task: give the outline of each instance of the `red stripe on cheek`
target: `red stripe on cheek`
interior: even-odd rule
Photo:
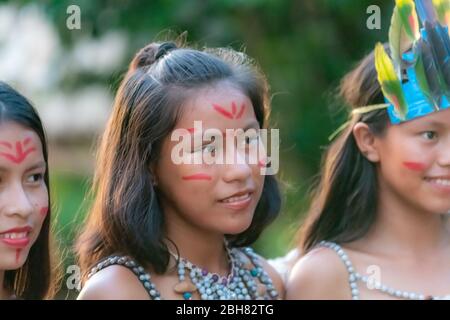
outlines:
[[[42,217],[46,217],[46,216],[48,212],[48,207],[42,207],[40,210],[40,214]]]
[[[182,179],[187,181],[192,180],[212,180],[212,177],[210,175],[199,173],[201,174],[196,174],[188,176],[183,176]]]
[[[407,168],[413,171],[424,171],[426,168],[425,164],[416,162],[404,162],[403,165]]]
[[[267,166],[267,157],[266,159],[262,159],[258,161],[258,166],[261,168],[266,168]]]

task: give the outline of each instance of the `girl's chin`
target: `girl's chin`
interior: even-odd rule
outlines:
[[[248,222],[236,224],[237,223],[231,223],[228,225],[227,225],[224,223],[221,227],[221,231],[223,234],[232,235],[238,235],[244,232],[250,227],[251,223],[251,220],[249,224]]]
[[[0,270],[11,271],[13,271],[19,269],[24,265],[25,261],[20,261],[16,262],[12,261],[10,262],[2,263],[0,266]]]
[[[428,208],[428,211],[432,213],[432,214],[439,215],[443,216],[450,215],[450,208],[447,207],[449,206],[436,206],[438,207]]]
[[[22,267],[25,263],[28,255],[28,251],[24,250],[22,252],[8,253],[6,253],[0,254],[0,270],[5,270],[7,271],[16,270]]]

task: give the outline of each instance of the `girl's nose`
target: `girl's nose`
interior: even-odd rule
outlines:
[[[9,190],[5,193],[4,204],[5,202],[4,210],[5,214],[9,216],[14,216],[14,215],[22,217],[23,219],[27,219],[31,215],[33,211],[33,206],[28,196],[21,183],[15,183],[9,187]]]
[[[226,163],[224,177],[225,182],[239,181],[244,181],[248,179],[252,174],[252,170],[247,161],[245,153],[239,151],[239,149],[234,149],[235,155],[230,163]]]

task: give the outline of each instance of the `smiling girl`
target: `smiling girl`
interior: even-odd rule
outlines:
[[[283,294],[281,281],[273,269],[249,248],[241,248],[254,242],[262,231],[278,214],[280,207],[280,197],[275,177],[261,175],[261,161],[254,163],[247,161],[251,149],[261,145],[258,134],[244,139],[244,145],[238,146],[233,140],[202,139],[203,133],[193,122],[200,121],[204,130],[213,129],[227,136],[229,131],[265,128],[269,109],[268,89],[265,78],[244,54],[224,49],[210,52],[177,47],[173,42],[150,44],[137,53],[117,94],[114,108],[98,153],[98,163],[94,186],[95,200],[78,243],[79,258],[86,281],[78,299],[274,299]],[[211,156],[226,155],[233,150],[232,161],[224,163],[182,162],[175,161],[173,150],[180,144],[171,137],[175,130],[195,139],[181,158],[201,159],[205,155]]]
[[[450,42],[447,30],[440,22],[426,15],[422,2],[418,2],[424,29],[419,33],[414,1],[398,0],[392,22],[389,47],[378,44],[374,52],[362,61],[356,69],[348,74],[342,82],[341,93],[346,103],[352,107],[352,116],[347,126],[330,147],[324,161],[321,180],[314,196],[310,211],[303,228],[300,249],[305,255],[296,264],[287,283],[287,299],[435,299],[448,298],[450,291],[450,234],[446,218],[450,210],[450,107],[448,99],[450,72],[445,63],[450,53]],[[408,37],[405,50],[399,47],[398,35]]]
[[[39,299],[50,297],[53,292],[49,243],[50,221],[50,213],[49,184],[46,140],[41,122],[35,110],[25,98],[13,89],[4,83],[0,82],[0,299],[16,298],[21,299]]]

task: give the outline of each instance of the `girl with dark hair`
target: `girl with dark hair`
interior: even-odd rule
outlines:
[[[444,19],[443,8],[439,5],[434,16],[432,7],[421,1],[416,1],[419,14],[424,27],[420,34],[414,1],[398,1],[392,19],[389,47],[378,44],[374,52],[364,59],[354,70],[344,77],[341,86],[341,96],[352,109],[351,119],[331,145],[324,159],[321,180],[315,191],[310,211],[301,231],[300,251],[305,255],[294,266],[287,284],[287,299],[433,299],[448,298],[450,291],[450,234],[446,222],[450,207],[450,111],[449,107],[450,71],[444,62],[450,54],[450,41]]]
[[[4,83],[0,81],[0,299],[42,299],[51,297],[55,292],[55,287],[53,282],[50,246],[50,223],[51,215],[48,164],[47,144],[41,120],[32,105],[19,93]]]
[[[275,299],[283,295],[281,280],[273,269],[249,248],[241,248],[253,243],[268,224],[277,216],[280,209],[280,196],[275,176],[263,176],[260,171],[265,164],[263,159],[254,165],[247,160],[250,150],[262,144],[258,134],[245,138],[243,148],[236,147],[233,139],[228,141],[228,130],[266,129],[269,107],[268,87],[264,76],[245,54],[226,49],[204,51],[178,47],[174,42],[151,43],[137,53],[116,95],[115,104],[98,152],[98,161],[93,190],[95,199],[77,245],[84,285],[78,299]],[[173,133],[180,131],[194,140],[185,155],[198,159],[205,155],[211,156],[224,155],[230,149],[235,151],[232,160],[246,160],[222,164],[188,163],[175,161],[174,154],[178,144],[173,140]],[[227,140],[222,144],[216,139],[202,139],[202,131],[195,122],[201,122],[202,127],[227,133]]]

